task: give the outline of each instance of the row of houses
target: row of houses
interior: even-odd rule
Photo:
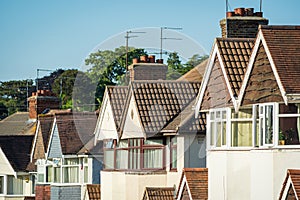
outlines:
[[[300,153],[299,147],[300,89],[297,79],[300,74],[300,26],[270,26],[260,12],[254,14],[253,9],[240,9],[227,13],[227,17],[220,21],[222,32],[222,38],[216,38],[209,59],[204,62],[177,80],[166,81],[167,66],[151,57],[144,57],[128,67],[130,76],[129,86],[107,86],[101,108],[96,112],[75,113],[69,110],[57,110],[60,101],[48,91],[38,91],[29,98],[29,113],[17,113],[0,122],[0,199],[89,199],[211,199],[298,199],[300,165],[299,161]],[[50,112],[42,113],[46,108],[50,108]]]

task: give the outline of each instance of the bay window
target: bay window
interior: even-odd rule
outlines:
[[[127,139],[125,140],[120,140],[118,144],[116,144],[116,141],[113,142],[109,140],[104,141],[104,165],[106,170],[112,170],[110,169],[121,170],[133,170],[156,169],[164,169],[164,139],[153,139],[149,140],[139,139]]]

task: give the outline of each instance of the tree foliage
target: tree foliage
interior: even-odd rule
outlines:
[[[170,53],[167,60],[168,68],[167,79],[169,80],[173,80],[177,79],[181,76],[195,67],[209,57],[207,55],[201,56],[198,54],[193,55],[185,64],[182,64],[181,60],[177,52],[173,52],[171,53]]]
[[[114,51],[110,50],[98,51],[89,55],[85,62],[90,68],[88,71],[88,75],[97,86],[96,91],[96,103],[101,103],[106,85],[117,85],[115,84],[123,85],[127,83],[128,81],[125,74],[126,72],[126,48],[123,46],[115,49]],[[132,64],[132,59],[137,58],[142,55],[148,55],[144,49],[136,49],[132,47],[128,47],[128,65]]]

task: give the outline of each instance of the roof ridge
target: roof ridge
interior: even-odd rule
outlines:
[[[260,24],[259,29],[265,29],[280,30],[300,30],[300,25],[261,25]]]

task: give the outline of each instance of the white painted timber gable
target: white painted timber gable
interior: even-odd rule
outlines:
[[[125,121],[123,130],[122,134],[121,139],[138,138],[145,138],[145,134],[143,129],[142,126],[139,115],[134,97],[133,98],[133,94],[130,98],[130,103],[126,112],[127,112],[125,116]]]
[[[115,123],[114,116],[110,100],[108,97],[107,91],[106,91],[104,100],[101,108],[101,112],[99,118],[98,118],[94,134],[95,134],[96,140],[113,139],[118,139],[118,135],[117,128]]]
[[[12,175],[16,175],[16,174],[13,168],[9,162],[6,156],[2,150],[0,146],[0,174]]]

